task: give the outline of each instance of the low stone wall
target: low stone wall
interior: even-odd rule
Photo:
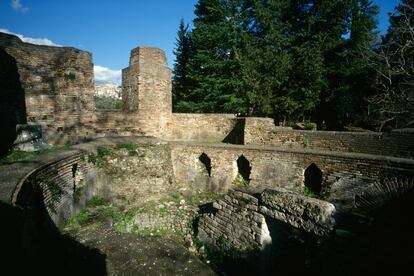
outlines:
[[[335,222],[334,218],[336,211],[334,205],[328,202],[283,190],[281,189],[268,189],[260,194],[260,213],[264,214],[274,219],[285,222],[294,227],[301,229],[319,236],[327,236],[334,230]]]
[[[205,141],[220,142],[224,140],[229,139],[233,141],[238,138],[236,138],[230,135],[237,136],[236,133],[231,133],[235,128],[237,126],[238,120],[234,115],[224,114],[196,114],[174,113],[173,112],[171,120],[167,126],[168,138],[172,140],[195,141]],[[238,136],[242,135],[242,129],[240,129],[238,134]]]
[[[204,242],[215,246],[224,251],[236,249],[240,251],[248,251],[260,249],[271,242],[271,240],[264,216],[259,213],[258,198],[246,193],[240,191],[230,190],[223,200],[216,201],[213,206],[218,212],[205,214],[200,219],[198,225],[198,238]]]
[[[179,190],[179,186],[175,181],[172,169],[171,156],[171,151],[168,144],[159,142],[148,143],[148,142],[136,140],[135,143],[108,145],[102,145],[106,153],[100,157],[100,175],[98,180],[102,187],[101,196],[105,197],[116,203],[126,204],[130,206],[139,205],[151,200],[157,200]]]
[[[320,237],[328,236],[334,231],[335,223],[334,217],[336,212],[335,207],[331,203],[297,194],[279,189],[275,190],[266,190],[259,194],[252,195],[252,191],[245,190],[230,190],[223,200],[216,201],[213,205],[215,211],[202,215],[198,224],[198,238],[202,241],[225,251],[230,251],[235,250],[243,252],[264,249],[265,246],[272,244],[272,238],[277,239],[278,234],[276,229],[272,229],[271,219],[275,219],[280,223],[285,223],[291,227],[296,228]]]
[[[296,149],[306,149],[345,152],[351,152],[400,157],[414,159],[414,134],[410,133],[388,133],[366,132],[351,132],[329,131],[319,131],[293,130],[289,128],[281,127],[276,127],[271,119],[261,118],[246,118],[245,135],[245,144],[268,145]]]
[[[96,120],[95,123],[95,132],[97,137],[108,136],[125,136],[142,135],[143,133],[141,129],[137,125],[138,117],[136,113],[127,113],[120,111],[95,111]]]

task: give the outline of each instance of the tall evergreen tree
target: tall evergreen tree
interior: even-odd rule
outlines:
[[[328,89],[324,93],[322,98],[323,102],[319,109],[319,114],[321,119],[326,121],[330,128],[340,128],[344,125],[351,123],[362,124],[367,116],[367,106],[366,97],[370,94],[373,76],[372,71],[365,65],[364,58],[373,46],[377,36],[375,30],[377,23],[375,19],[378,12],[378,7],[372,4],[372,1],[362,0],[352,0],[347,2],[343,12],[346,16],[345,25],[345,31],[339,39],[337,45],[330,54],[326,64],[327,70]]]
[[[321,121],[327,121],[333,127],[337,126],[334,122],[346,123],[353,120],[352,114],[359,114],[364,102],[360,100],[366,95],[368,72],[361,61],[364,56],[361,51],[375,36],[373,30],[376,24],[374,18],[376,10],[369,0],[300,0],[234,0],[199,0],[195,12],[194,28],[189,34],[191,49],[187,63],[187,86],[182,89],[183,93],[180,101],[187,111],[204,112],[239,112],[250,115],[271,116],[280,120],[296,120],[313,117]]]
[[[188,63],[190,56],[191,46],[191,42],[189,34],[188,23],[186,26],[182,18],[179,25],[179,29],[177,33],[176,46],[174,53],[176,57],[174,65],[173,74],[173,87],[172,91],[173,95],[173,110],[179,112],[189,112],[193,111],[191,107],[187,101],[187,96],[190,85],[188,77]]]
[[[251,0],[246,14],[247,18],[248,26],[243,38],[243,43],[241,59],[242,63],[241,69],[243,82],[243,86],[246,91],[247,105],[249,115],[270,116],[289,113],[289,101],[287,87],[286,83],[289,79],[289,75],[293,67],[292,57],[288,50],[289,48],[289,36],[287,36],[287,25],[282,19],[283,14],[287,11],[289,1],[273,1]]]
[[[237,55],[242,31],[240,1],[222,0],[200,0],[195,9],[196,18],[194,21],[194,29],[191,33],[191,38],[193,42],[193,53],[190,59],[190,69],[189,78],[194,84],[189,92],[189,99],[193,102],[192,104],[197,112],[244,112],[245,107],[242,87],[240,77],[240,63]]]

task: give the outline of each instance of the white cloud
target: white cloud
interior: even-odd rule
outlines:
[[[27,6],[23,6],[23,5],[20,0],[12,0],[11,2],[11,6],[13,10],[18,12],[25,13],[29,11],[29,8]]]
[[[0,28],[0,32],[1,32],[14,35],[18,37],[24,42],[25,42],[33,44],[40,45],[55,46],[62,47],[62,45],[57,44],[50,40],[46,38],[36,38],[26,37],[20,34],[17,34],[10,31],[9,30]]]
[[[122,76],[121,70],[112,70],[106,67],[101,66],[97,65],[94,65],[94,69],[95,81],[98,82],[113,82],[117,84],[121,84],[121,80]]]

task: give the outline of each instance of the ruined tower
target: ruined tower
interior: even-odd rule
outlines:
[[[129,67],[122,70],[123,94],[122,93],[124,111],[135,114],[143,132],[148,135],[159,136],[163,132],[166,125],[171,117],[172,109],[171,80],[171,73],[166,60],[165,54],[160,48],[144,47],[138,47],[131,50]]]

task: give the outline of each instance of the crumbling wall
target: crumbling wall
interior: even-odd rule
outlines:
[[[146,135],[151,136],[161,137],[165,135],[167,123],[170,119],[172,112],[171,75],[166,60],[165,54],[161,49],[148,47],[140,47],[132,49],[128,68],[123,69],[123,110],[132,113],[130,116],[135,116],[136,118],[134,126],[138,126]]]
[[[257,198],[249,194],[234,190],[230,190],[224,199],[218,200],[212,204],[216,212],[203,214],[199,220],[198,227],[198,237],[201,241],[215,246],[224,251],[230,251],[236,249],[242,251],[248,251],[261,249],[266,245],[271,243],[271,237],[264,216],[259,213],[259,202]]]
[[[296,149],[306,149],[330,151],[363,153],[387,156],[392,156],[406,158],[414,158],[414,134],[410,133],[389,133],[367,132],[320,131],[296,130],[286,127],[276,127],[271,119],[267,118],[246,118],[245,133],[245,144],[264,145],[270,145],[280,147]]]
[[[242,185],[260,189],[271,188],[282,188],[295,192],[302,193],[306,180],[306,173],[308,168],[316,168],[321,174],[320,192],[321,196],[336,204],[353,207],[355,195],[362,188],[378,180],[393,177],[401,177],[405,175],[413,177],[414,163],[411,159],[406,159],[350,153],[342,153],[321,151],[283,149],[271,147],[266,148],[257,146],[218,145],[204,144],[172,143],[172,160],[175,178],[179,182],[187,183],[196,190],[209,189],[215,191],[226,191],[233,186]],[[236,160],[242,155],[247,159],[251,167],[251,171],[248,181],[241,183],[237,181],[239,170]],[[203,154],[207,155],[210,160],[211,172],[208,176],[199,157]]]
[[[22,206],[26,208],[31,197],[38,192],[42,193],[39,200],[43,202],[36,202],[44,206],[53,222],[58,227],[62,227],[65,221],[71,216],[84,208],[88,200],[98,192],[99,186],[96,180],[96,174],[97,172],[93,163],[87,161],[86,155],[80,152],[69,152],[65,157],[43,165],[34,172],[29,175],[19,186],[17,186],[12,198],[12,203]]]
[[[237,140],[237,137],[229,137],[229,135],[236,127],[238,120],[234,115],[228,114],[197,114],[177,113],[173,113],[167,129],[168,133],[168,138],[172,140],[193,141],[202,141],[221,142],[227,139],[231,142]],[[238,133],[233,135],[243,136],[243,131],[241,128]]]
[[[14,36],[4,34],[0,34],[0,48],[14,59],[21,88],[24,92],[25,104],[25,110],[28,124],[42,125],[43,137],[47,142],[53,143],[74,142],[93,135],[93,130],[90,126],[94,124],[93,73],[92,54],[70,47],[60,47],[42,46],[24,43]]]

